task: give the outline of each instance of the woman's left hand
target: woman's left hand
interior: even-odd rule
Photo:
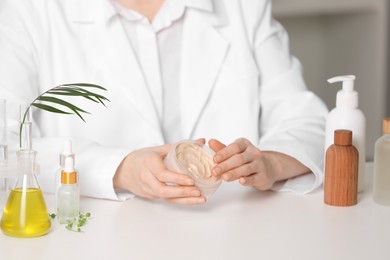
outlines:
[[[214,139],[210,140],[209,144],[211,148],[217,151],[213,159],[216,164],[212,171],[212,174],[217,177],[222,177],[224,181],[229,181],[227,182],[238,180],[242,185],[253,186],[260,190],[269,190],[277,179],[275,165],[271,162],[269,157],[245,138],[241,138],[226,146]]]
[[[294,158],[282,153],[270,151],[262,151],[245,138],[240,138],[227,146],[214,139],[209,140],[209,145],[216,153],[213,158],[213,159],[216,164],[212,171],[212,174],[217,177],[222,177],[224,181],[230,182],[231,181],[239,180],[240,184],[247,186],[253,186],[260,190],[267,190],[271,188],[275,182],[304,174],[311,171],[308,168]]]

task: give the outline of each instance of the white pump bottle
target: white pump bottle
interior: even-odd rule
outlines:
[[[356,77],[353,75],[346,75],[342,76],[339,76],[328,79],[328,83],[343,82],[342,90],[338,91],[336,101],[336,107],[329,112],[326,123],[325,152],[334,141],[334,131],[337,129],[346,129],[352,131],[352,144],[357,148],[359,155],[358,184],[358,190],[359,192],[363,191],[365,170],[365,164],[366,122],[365,116],[358,107],[358,94],[354,89],[354,81]]]

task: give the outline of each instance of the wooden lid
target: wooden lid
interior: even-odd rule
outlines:
[[[383,123],[383,133],[386,134],[390,134],[390,117],[386,117],[388,118],[384,118]]]
[[[340,129],[336,130],[335,129],[334,136],[334,144],[339,145],[345,145],[343,146],[351,145],[352,143],[352,131],[348,130]]]

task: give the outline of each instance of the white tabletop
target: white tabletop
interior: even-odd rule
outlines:
[[[83,233],[72,232],[54,222],[49,235],[27,239],[9,237],[0,233],[0,259],[164,259],[331,259],[361,259],[390,260],[390,207],[375,204],[372,200],[372,165],[368,164],[366,178],[366,190],[359,195],[358,205],[350,207],[334,207],[323,204],[323,189],[307,195],[299,195],[290,193],[260,192],[250,188],[243,187],[236,183],[224,183],[205,206],[177,206],[158,201],[148,201],[138,198],[123,202],[81,198],[81,212],[91,212],[93,216],[88,222]],[[53,210],[54,200],[53,195],[46,195],[46,201],[49,211]]]

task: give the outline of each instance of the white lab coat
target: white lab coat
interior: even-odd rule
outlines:
[[[100,198],[118,199],[112,187],[112,178],[118,165],[126,154],[137,148],[164,144],[164,139],[161,130],[161,122],[147,87],[141,70],[127,39],[125,31],[108,0],[5,0],[0,10],[0,98],[7,98],[10,111],[21,103],[30,102],[43,91],[60,84],[83,82],[96,83],[108,89],[104,94],[111,101],[106,108],[85,100],[74,100],[75,103],[93,114],[86,116],[86,124],[75,116],[60,115],[39,111],[34,111],[35,133],[34,147],[38,152],[38,159],[41,165],[40,183],[43,189],[50,192],[54,189],[54,172],[58,165],[58,155],[66,138],[73,138],[76,155],[76,167],[80,173],[80,183],[82,194]],[[181,67],[176,70],[181,74],[181,105],[177,109],[181,112],[183,139],[206,138],[216,138],[227,144],[240,137],[247,138],[261,149],[283,152],[296,158],[309,167],[315,174],[297,178],[276,189],[292,190],[303,193],[311,191],[322,183],[322,172],[324,125],[327,110],[323,103],[312,93],[307,90],[303,81],[299,62],[289,54],[288,40],[285,30],[271,18],[270,1],[250,0],[196,0],[198,8],[188,8],[183,27],[182,58]],[[10,145],[16,147],[18,130],[15,117],[10,116]]]

